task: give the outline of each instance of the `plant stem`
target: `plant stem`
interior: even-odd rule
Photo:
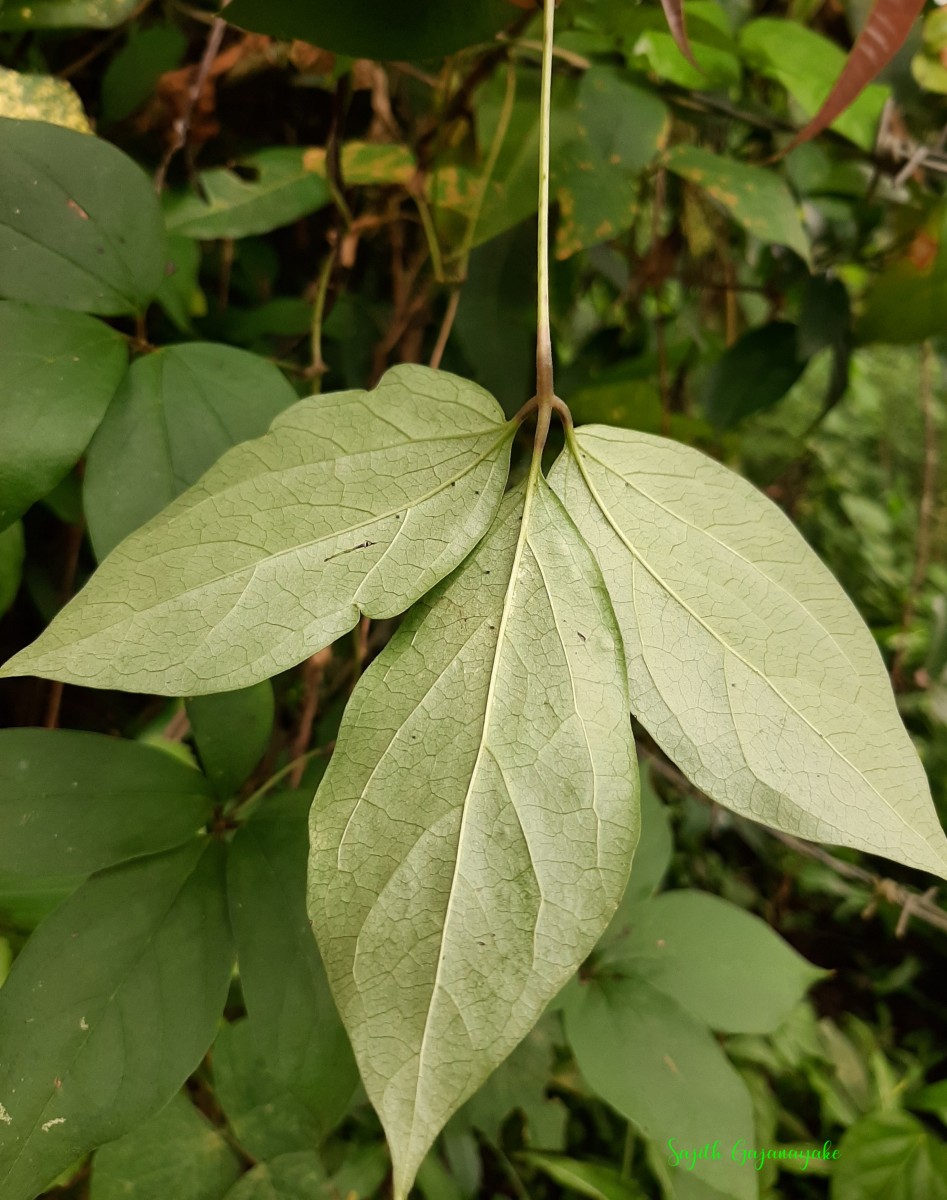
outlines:
[[[555,0],[544,0],[544,11],[542,89],[540,125],[538,252],[537,341],[536,355],[538,414],[536,437],[536,445],[541,448],[545,443],[550,424],[554,394],[554,384],[550,316],[549,281],[549,220],[551,95]]]

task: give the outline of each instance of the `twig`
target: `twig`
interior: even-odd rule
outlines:
[[[155,173],[154,186],[159,196],[163,189],[168,169],[173,158],[186,144],[194,111],[213,64],[218,55],[227,26],[227,21],[221,16],[217,16],[211,26],[204,52],[192,85],[187,95],[184,111],[172,124],[174,136]],[[226,7],[231,0],[222,0],[222,7]]]
[[[458,309],[460,297],[460,287],[454,287],[451,291],[435,346],[432,352],[429,365],[433,369],[438,369],[448,342]]]
[[[838,858],[822,848],[787,833],[764,826],[765,832],[797,853],[821,863],[840,877],[863,886],[872,893],[872,898],[862,915],[866,919],[872,916],[880,901],[901,909],[895,931],[896,937],[903,937],[910,919],[914,917],[939,930],[947,932],[947,912],[933,901],[938,889],[932,888],[922,893]],[[673,765],[646,749],[638,747],[656,772],[674,784],[677,788],[711,804],[715,803],[696,787]]]
[[[303,668],[304,697],[298,730],[290,749],[295,765],[290,773],[289,782],[291,788],[299,787],[307,761],[304,756],[310,741],[313,727],[318,710],[320,689],[326,669],[332,658],[332,647],[327,647],[308,658]]]

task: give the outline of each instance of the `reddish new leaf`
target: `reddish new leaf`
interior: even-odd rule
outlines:
[[[661,0],[665,16],[671,33],[676,44],[684,56],[696,69],[700,70],[692,52],[687,35],[683,4],[683,0]]]
[[[926,0],[876,0],[867,21],[858,37],[843,69],[829,95],[817,113],[795,138],[784,153],[813,138],[833,123],[858,97],[902,47],[917,18],[924,9]]]

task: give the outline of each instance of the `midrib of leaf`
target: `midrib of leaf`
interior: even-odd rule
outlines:
[[[528,537],[529,519],[541,469],[541,453],[534,453],[526,485],[521,523],[497,632],[496,646],[485,701],[483,723],[476,756],[463,802],[454,866],[447,900],[436,969],[427,1010],[419,1051],[415,1093],[408,1144],[413,1147],[418,1114],[418,1105],[430,1034],[432,1009],[441,986],[442,970],[445,958],[444,951],[468,823],[471,791],[479,773],[484,754],[495,701],[496,686],[502,661],[506,631],[519,580],[519,568]],[[529,853],[529,846],[523,829],[524,842]],[[513,804],[518,820],[520,815]]]
[[[792,703],[764,673],[725,641],[661,576],[635,548],[612,518],[582,462],[574,434],[570,432],[569,443],[573,458],[579,468],[582,477],[601,513],[624,546],[656,582],[662,588],[728,653],[741,662],[749,671],[758,676],[783,703],[862,780],[878,798],[897,818],[914,839],[919,839],[927,846],[927,841],[886,798],[865,775],[834,743],[829,737],[821,733]],[[608,470],[607,465],[593,455],[588,456]],[[733,728],[737,729],[736,720]]]
[[[132,617],[124,616],[119,620],[71,643],[76,644],[98,637],[106,630],[123,624],[145,613],[155,613],[175,604],[183,597],[196,595],[223,582],[249,572],[250,577],[244,590],[231,607],[231,611],[238,606],[261,561],[271,562],[309,549],[322,543],[349,534],[353,534],[366,527],[422,505],[471,472],[491,455],[513,431],[507,424],[501,437],[475,460],[454,476],[422,496],[398,507],[318,538],[292,546],[280,551],[266,554],[259,562],[219,575],[215,575],[212,580],[182,591],[156,604],[134,610]],[[197,504],[186,509],[191,515],[204,504],[211,502],[233,489],[228,488],[208,495]],[[426,439],[430,441],[472,439],[480,434],[465,434],[443,439]],[[227,543],[201,542],[201,547]],[[304,464],[300,469],[307,469],[314,464]],[[407,442],[403,445],[418,444],[415,442]],[[238,488],[243,481],[232,485]],[[357,455],[345,456],[353,459]]]
[[[195,860],[158,920],[152,925],[152,931],[142,942],[139,949],[102,1005],[101,1012],[106,1012],[127,982],[129,977],[138,966],[146,952],[150,950],[155,939],[186,888],[191,881],[206,851],[206,847]],[[57,1093],[54,1083],[53,1089],[20,1145],[20,1150],[12,1160],[1,1182],[5,1183],[29,1146],[30,1142]],[[91,1026],[80,1039],[76,1049],[63,1076],[69,1076],[97,1030]]]

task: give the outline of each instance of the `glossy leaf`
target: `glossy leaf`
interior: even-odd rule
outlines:
[[[753,1119],[749,1092],[711,1033],[684,1009],[646,982],[612,975],[589,979],[569,992],[565,1016],[566,1033],[582,1075],[595,1093],[618,1111],[668,1156],[668,1139],[674,1143],[668,1166],[673,1185],[690,1177],[711,1188],[710,1194],[734,1200],[757,1200],[756,1174],[730,1159],[730,1147],[740,1140],[753,1145]],[[719,1158],[674,1161],[673,1150],[689,1150],[719,1141]]]
[[[0,8],[0,29],[83,28],[107,29],[120,24],[132,15],[140,0],[30,0],[29,3],[8,3]]]
[[[278,417],[267,436],[231,449],[197,484],[111,554],[84,590],[64,609],[38,641],[7,663],[0,675],[36,673],[95,686],[173,695],[195,695],[247,686],[298,663],[354,627],[360,614],[386,618],[400,613],[458,564],[487,529],[502,495],[513,431],[488,393],[453,376],[411,365],[393,368],[373,392],[352,391],[301,401]]]
[[[232,844],[228,866],[229,903],[237,947],[242,987],[248,1013],[255,1026],[255,1049],[266,1064],[267,1072],[310,1113],[311,1141],[319,1140],[335,1127],[350,1102],[358,1077],[349,1042],[332,998],[306,913],[307,801],[291,795],[268,804],[257,817],[238,832]]]
[[[722,157],[697,146],[678,145],[668,151],[665,162],[669,170],[702,189],[725,214],[738,223],[750,234],[762,242],[788,246],[807,262],[810,254],[808,239],[801,223],[797,204],[784,181],[770,170]]]
[[[90,1200],[169,1200],[220,1200],[239,1177],[240,1167],[236,1156],[225,1140],[185,1096],[178,1094],[159,1114],[116,1141],[102,1147],[93,1159]]]
[[[831,1200],[916,1200],[919,1196],[929,1200],[947,1200],[947,1143],[936,1137],[916,1118],[904,1112],[894,1111],[872,1114],[860,1119],[847,1130],[838,1148],[838,1162],[833,1162],[830,1189]]]
[[[132,160],[104,141],[47,123],[0,118],[0,158],[5,163],[0,183],[0,294],[8,298],[107,315],[139,312],[154,295],[163,277],[166,244],[162,219],[151,182]]]
[[[467,0],[416,0],[398,10],[398,20],[393,20],[388,0],[349,0],[347,4],[315,5],[306,0],[234,0],[228,12],[228,20],[245,28],[284,38],[305,40],[335,53],[386,61],[435,58],[491,38],[515,17],[505,0],[480,0],[473,9]]]
[[[774,321],[753,328],[726,350],[709,371],[705,381],[702,402],[708,419],[720,430],[729,429],[749,415],[771,407],[783,398],[801,376],[806,366],[806,360],[800,356],[797,327],[790,322]]]
[[[740,45],[749,63],[762,73],[780,83],[805,113],[815,114],[819,110],[845,66],[846,54],[840,47],[823,35],[796,22],[763,17],[749,22],[740,30]],[[889,88],[871,84],[851,106],[836,116],[832,123],[834,130],[868,151],[873,147],[882,110]]]
[[[272,684],[267,680],[247,688],[216,695],[190,698],[187,703],[186,709],[202,766],[219,796],[225,798],[232,796],[261,760],[269,744],[274,724],[275,702]]]
[[[165,206],[167,226],[170,233],[200,239],[237,238],[266,233],[295,221],[323,207],[330,202],[331,193],[324,177],[306,166],[304,149],[293,147],[276,147],[262,150],[240,161],[242,168],[254,176],[248,179],[226,168],[215,168],[204,172],[198,177],[203,196],[185,192],[169,198]]]
[[[104,324],[82,314],[0,301],[0,474],[0,530],[59,484],[85,451],[127,367],[127,351],[122,338]]]
[[[19,728],[0,730],[0,870],[33,875],[86,874],[131,858],[173,848],[194,837],[213,814],[213,795],[205,777],[164,752],[148,746],[88,732]]]
[[[277,367],[259,356],[225,346],[199,342],[172,346],[137,359],[127,374],[89,448],[82,496],[96,557],[103,559],[122,541],[193,484],[233,445],[264,435],[275,417],[297,400],[297,394]]]
[[[195,841],[180,849],[117,867],[88,880],[47,919],[27,943],[0,994],[0,1043],[5,1047],[0,1072],[0,1103],[5,1116],[0,1125],[0,1190],[5,1200],[31,1200],[63,1170],[98,1145],[116,1139],[161,1110],[197,1066],[212,1039],[226,996],[232,964],[222,880],[223,846]]]
[[[395,1162],[395,1197],[404,1200],[420,1163],[442,1125],[522,1039],[601,934],[624,889],[637,832],[637,775],[625,704],[621,646],[606,596],[590,554],[545,483],[536,479],[509,494],[491,531],[459,571],[416,607],[356,688],[344,717],[335,754],[314,803],[311,821],[310,914],[341,1015],[349,1031],[365,1087],[384,1124]]]
[[[809,839],[861,848],[942,875],[947,869],[947,842],[936,818],[924,772],[898,714],[887,674],[876,645],[851,602],[784,515],[750,484],[697,451],[663,439],[599,426],[582,428],[553,471],[550,479],[599,561],[622,629],[628,661],[633,713],[697,787],[740,814]]]
[[[14,602],[21,583],[25,549],[23,528],[20,522],[15,523],[0,531],[0,618],[8,611]]]
[[[91,128],[78,94],[69,82],[51,76],[18,72],[0,66],[0,117],[50,122],[82,133],[91,133]]]
[[[872,7],[840,74],[828,96],[812,119],[793,139],[790,149],[811,139],[826,129],[844,112],[891,61],[904,44],[915,23],[925,8],[926,0],[874,0]]]
[[[623,972],[646,982],[670,997],[716,1031],[734,1033],[772,1033],[785,1020],[809,987],[825,974],[809,964],[760,919],[718,897],[706,893],[685,890],[669,892],[638,905],[626,915],[627,927],[620,931],[604,953],[608,961],[618,963]]]

